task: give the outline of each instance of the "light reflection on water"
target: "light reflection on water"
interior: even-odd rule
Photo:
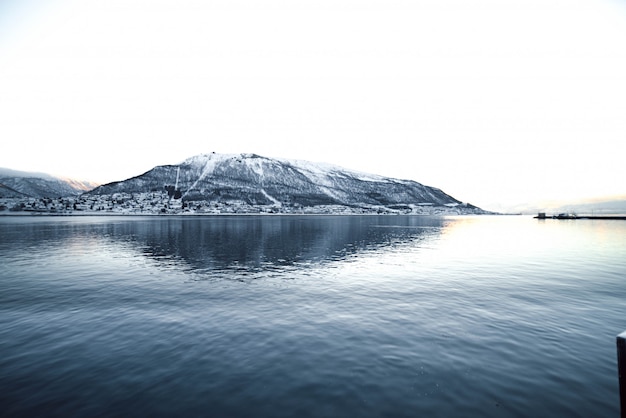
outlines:
[[[470,217],[448,218],[410,217],[252,216],[246,217],[174,218],[0,218],[0,397],[7,416],[72,415],[351,416],[616,416],[618,409],[614,337],[625,328],[626,222],[540,221],[517,217]]]

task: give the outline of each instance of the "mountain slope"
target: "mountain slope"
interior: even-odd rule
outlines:
[[[0,183],[0,198],[23,198],[28,197],[28,196],[4,184]]]
[[[88,182],[56,177],[43,173],[26,172],[8,169],[4,168],[0,168],[0,196],[5,197],[29,197],[34,198],[75,196],[83,193],[98,185]]]
[[[396,179],[353,171],[332,165],[293,160],[273,159],[251,154],[230,155],[213,153],[194,156],[177,165],[158,166],[139,176],[123,181],[106,184],[93,189],[88,195],[101,195],[117,193],[137,193],[163,191],[165,187],[185,201],[241,202],[250,205],[300,206],[339,205],[355,207],[362,206],[378,206],[391,207],[409,205],[455,206],[462,203],[439,189],[422,185],[414,181]]]

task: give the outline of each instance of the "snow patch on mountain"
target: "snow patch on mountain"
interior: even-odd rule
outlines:
[[[266,198],[272,202],[273,202],[273,204],[278,206],[282,206],[282,203],[273,197],[268,194],[264,189],[261,189],[261,191]]]

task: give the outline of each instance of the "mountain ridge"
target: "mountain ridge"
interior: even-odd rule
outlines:
[[[23,171],[0,167],[0,197],[9,198],[43,198],[73,196],[77,196],[98,186],[98,184],[86,181],[54,176],[46,173]]]

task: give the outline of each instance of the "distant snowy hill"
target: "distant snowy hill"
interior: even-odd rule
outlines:
[[[6,168],[0,168],[0,197],[11,198],[21,198],[25,197],[40,198],[44,198],[68,196],[76,196],[94,188],[98,184],[70,179],[57,177],[44,173],[27,172],[8,169]]]
[[[613,214],[626,214],[626,200],[600,200],[602,201],[588,202],[575,202],[557,207],[554,211],[559,213],[564,212],[582,214],[608,215]]]
[[[336,205],[352,207],[382,207],[394,209],[417,207],[458,207],[469,213],[483,213],[479,208],[464,204],[438,189],[409,180],[402,180],[348,170],[339,166],[304,161],[266,158],[255,154],[219,154],[214,153],[194,156],[176,165],[158,166],[143,174],[127,180],[101,185],[86,195],[111,195],[117,193],[138,193],[170,191],[172,197],[188,201],[204,201],[251,205],[272,205],[278,207],[307,207],[327,205]]]

